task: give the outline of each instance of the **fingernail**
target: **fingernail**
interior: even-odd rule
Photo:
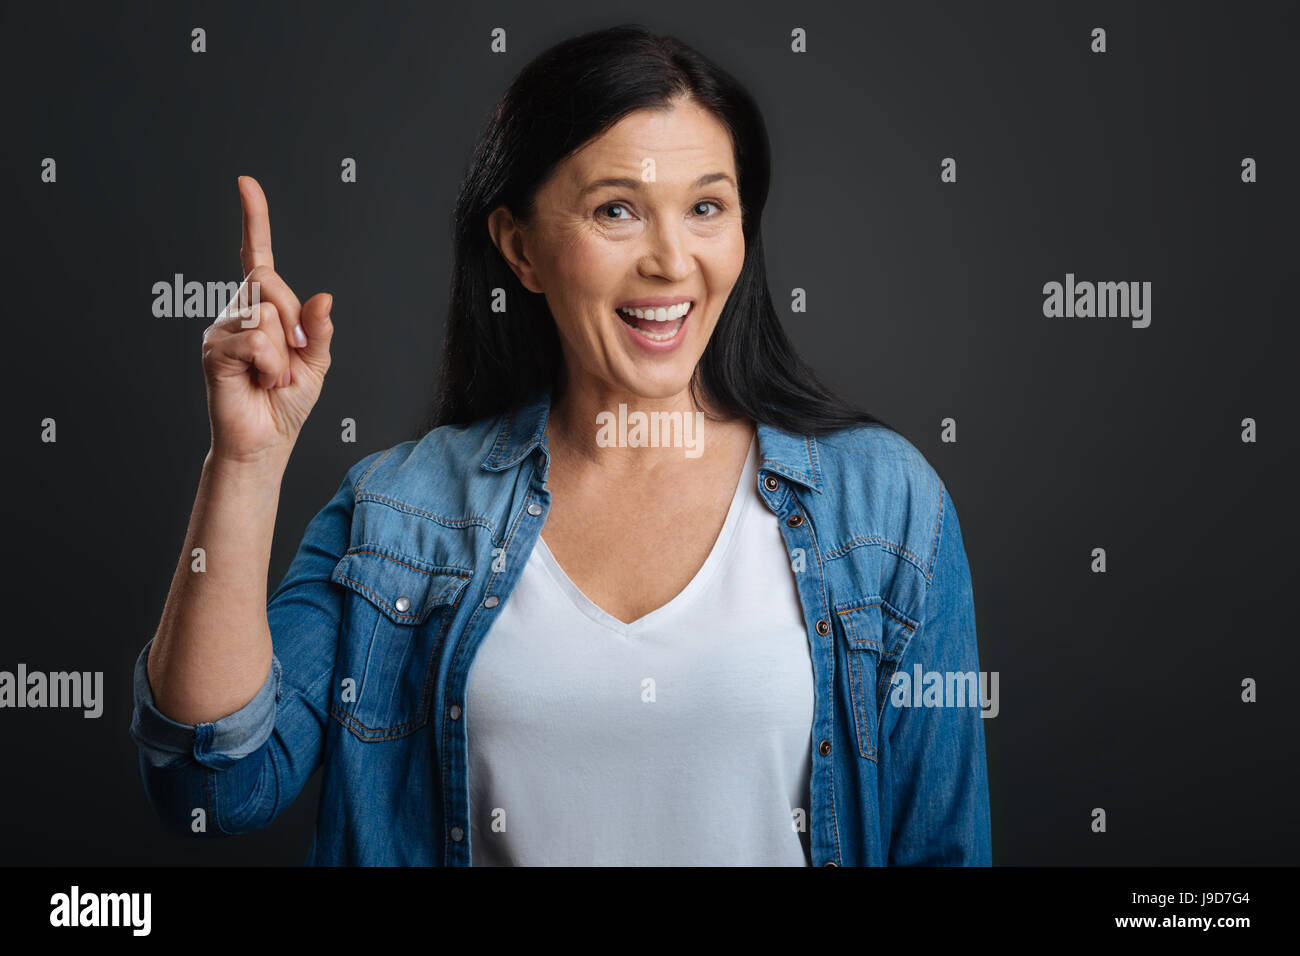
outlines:
[[[299,326],[295,326],[291,334],[292,340],[296,346],[303,347],[307,345],[307,339],[300,324]]]
[[[290,374],[290,369],[286,368],[280,379],[279,385],[283,386],[287,386],[290,382],[291,375]]]

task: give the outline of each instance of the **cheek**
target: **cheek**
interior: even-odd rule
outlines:
[[[733,282],[740,272],[744,264],[745,250],[745,244],[743,232],[737,227],[736,232],[735,240],[731,248],[731,254],[729,262],[730,266],[730,273]]]
[[[584,352],[603,351],[602,340],[619,330],[606,320],[613,317],[607,310],[616,286],[614,279],[603,280],[600,257],[583,257],[576,255],[563,260],[548,299],[560,336],[572,346]]]
[[[736,241],[723,248],[716,250],[717,254],[710,258],[705,268],[705,277],[707,292],[711,301],[711,312],[716,314],[721,312],[722,306],[730,295],[744,265],[745,248],[743,238],[738,232]]]
[[[607,242],[575,239],[563,247],[551,261],[555,285],[564,301],[568,303],[572,311],[589,313],[594,309],[611,302],[621,278],[627,274],[628,264],[625,256]]]

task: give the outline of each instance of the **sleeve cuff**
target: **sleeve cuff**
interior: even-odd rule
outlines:
[[[142,754],[153,767],[175,767],[193,760],[211,769],[222,770],[262,747],[273,731],[280,692],[281,664],[274,654],[266,681],[252,700],[237,711],[216,721],[190,725],[180,723],[164,715],[156,708],[147,672],[148,653],[153,642],[151,638],[137,657],[133,680],[134,705],[130,733]]]

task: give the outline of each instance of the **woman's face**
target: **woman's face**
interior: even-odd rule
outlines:
[[[669,399],[684,392],[741,269],[745,250],[733,148],[727,128],[711,113],[691,101],[678,101],[670,112],[643,110],[629,115],[561,163],[537,193],[535,220],[523,229],[503,206],[492,213],[489,225],[494,240],[526,289],[544,294],[557,324],[570,383],[599,392],[628,392],[647,399]],[[638,318],[618,311],[629,304],[666,309]],[[691,304],[683,318],[666,306],[683,301]]]

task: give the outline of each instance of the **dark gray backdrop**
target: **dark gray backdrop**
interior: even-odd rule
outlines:
[[[208,439],[199,339],[208,319],[154,318],[152,285],[178,273],[204,282],[239,278],[238,174],[255,175],[268,194],[277,267],[300,296],[334,293],[334,365],[285,478],[269,584],[278,584],[309,520],[358,458],[412,436],[432,394],[449,278],[449,214],[473,138],[513,74],[540,49],[573,33],[632,20],[683,37],[747,82],[765,110],[774,146],[774,186],[764,225],[771,287],[796,345],[830,381],[912,439],[946,480],[959,510],[974,582],[982,669],[1000,672],[1000,716],[986,721],[996,864],[1295,863],[1300,837],[1295,811],[1296,645],[1291,485],[1296,258],[1295,5],[1261,3],[729,4],[509,4],[439,13],[431,3],[4,5],[6,309],[3,415],[7,596],[0,669],[105,671],[105,712],[97,721],[68,710],[0,710],[0,863],[301,863],[310,839],[318,781],[267,831],[217,842],[165,836],[146,804],[129,735],[131,663],[158,623]],[[1043,317],[1042,286],[1070,271],[1080,280],[1152,282],[1152,323]],[[340,183],[342,157],[358,159],[358,183]],[[792,288],[807,289],[809,312],[789,313]],[[358,421],[357,444],[339,442],[342,417]],[[792,28],[808,30],[808,53],[789,52]],[[1239,701],[1244,676],[1259,681],[1258,703]],[[489,52],[492,28],[507,29],[508,53]],[[1092,28],[1107,29],[1108,53],[1089,52]],[[956,158],[958,183],[940,183],[939,163]],[[1090,572],[1092,548],[1107,549],[1108,573]],[[207,29],[207,53],[189,52],[194,26]],[[57,419],[58,443],[41,443],[40,421]],[[1259,182],[1240,181],[1244,156],[1258,160]],[[1090,831],[1091,808],[1107,809],[1108,832]],[[1258,443],[1239,440],[1243,417],[1258,421]],[[43,158],[57,159],[58,183],[40,182]],[[957,419],[957,443],[939,440],[943,418]]]

